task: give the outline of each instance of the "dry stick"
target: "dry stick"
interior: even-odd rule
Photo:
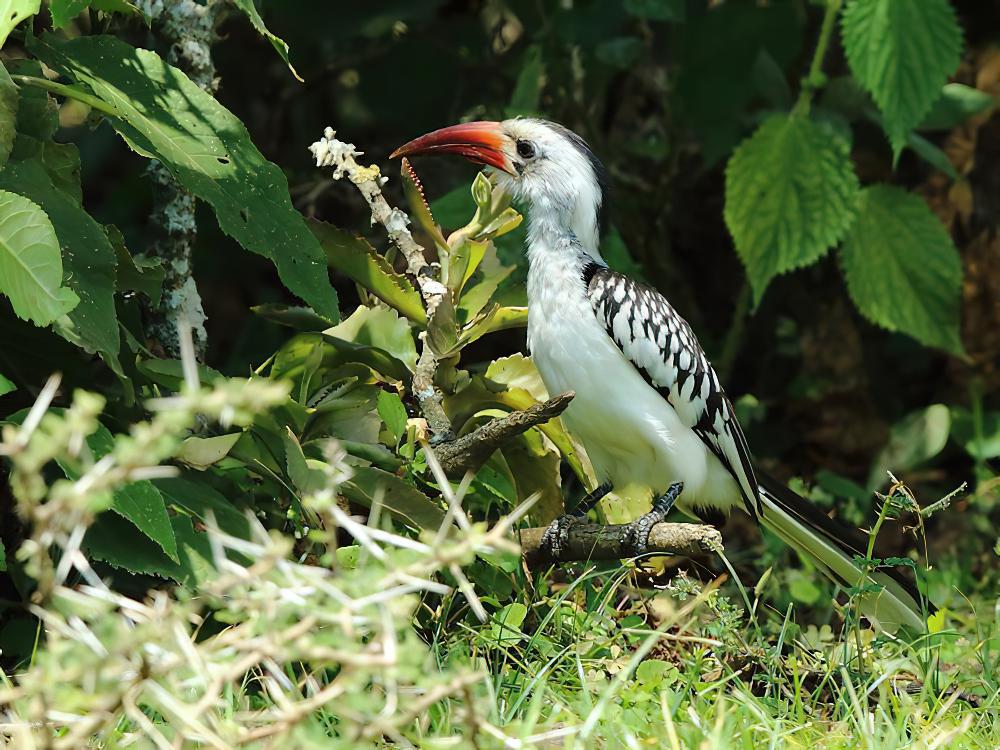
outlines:
[[[448,443],[444,443],[436,447],[435,452],[446,474],[450,477],[457,478],[462,476],[468,471],[475,471],[490,457],[495,450],[513,438],[523,433],[532,427],[542,424],[560,415],[567,407],[574,396],[571,391],[554,397],[544,402],[538,403],[524,410],[514,411],[501,418],[491,420],[473,431]]]
[[[638,556],[641,552],[624,541],[626,526],[591,524],[581,522],[570,526],[559,562],[576,561],[625,559]],[[693,524],[660,522],[651,528],[646,553],[666,555],[691,555],[721,551],[723,547],[721,533],[713,526]],[[541,543],[546,527],[520,529],[519,540],[525,561],[529,568],[540,568],[555,563]]]
[[[408,228],[409,218],[404,212],[389,205],[382,194],[381,187],[385,180],[377,166],[361,167],[354,158],[362,154],[353,145],[335,139],[335,131],[329,127],[324,130],[323,138],[310,146],[318,166],[334,166],[333,179],[339,179],[346,174],[368,203],[373,219],[384,227],[391,240],[402,253],[407,263],[408,272],[416,278],[429,322],[448,291],[435,277],[436,271],[426,260],[423,247],[414,240]],[[434,442],[452,440],[454,436],[451,424],[442,406],[442,395],[433,383],[438,361],[427,340],[425,332],[420,334],[422,347],[412,381],[412,389],[434,438]]]

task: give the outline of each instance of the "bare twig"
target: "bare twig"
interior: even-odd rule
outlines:
[[[622,525],[585,524],[581,522],[570,527],[566,540],[563,544],[560,562],[575,561],[623,559],[638,556],[638,551],[624,541],[626,527]],[[693,555],[722,550],[722,536],[716,527],[695,524],[662,522],[652,526],[646,552],[664,555]],[[541,544],[546,527],[522,529],[518,534],[523,556],[529,568],[536,568],[546,566],[554,562]]]
[[[382,194],[381,188],[385,181],[377,166],[361,167],[354,158],[364,153],[356,150],[354,145],[337,140],[334,129],[327,127],[322,138],[310,146],[318,166],[334,166],[333,179],[339,179],[346,175],[366,200],[374,220],[384,227],[390,239],[403,254],[409,273],[415,277],[429,321],[448,292],[447,288],[436,278],[438,270],[425,259],[423,247],[414,240],[408,226],[410,220],[406,213],[389,205]],[[425,332],[420,334],[422,349],[413,375],[412,389],[420,408],[430,427],[435,444],[455,439],[452,426],[443,408],[441,394],[433,383],[438,361],[427,340]]]
[[[560,415],[568,406],[574,395],[570,392],[558,395],[544,402],[538,403],[524,410],[513,411],[505,416],[488,422],[471,432],[450,442],[440,444],[436,448],[436,454],[446,474],[450,477],[457,478],[462,476],[468,471],[475,471],[490,457],[495,450],[511,439],[537,425],[542,424]]]

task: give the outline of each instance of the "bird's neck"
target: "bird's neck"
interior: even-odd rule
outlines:
[[[529,316],[529,344],[534,346],[537,336],[533,334],[540,322],[582,314],[575,307],[582,305],[581,310],[589,307],[583,275],[584,269],[591,264],[605,265],[596,247],[596,238],[593,232],[585,239],[577,235],[570,215],[552,211],[539,211],[536,204],[528,214],[527,254],[529,262],[527,289]]]

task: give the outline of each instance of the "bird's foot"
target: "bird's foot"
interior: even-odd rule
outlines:
[[[654,501],[651,511],[647,513],[625,526],[622,537],[622,546],[636,556],[641,556],[647,553],[650,532],[655,525],[663,521],[669,513],[683,489],[683,482],[676,482],[670,486],[666,492]]]
[[[610,482],[605,482],[586,495],[580,502],[573,511],[553,520],[547,528],[540,542],[540,549],[546,553],[554,561],[560,561],[568,543],[569,532],[573,525],[581,522],[585,517],[612,488]]]

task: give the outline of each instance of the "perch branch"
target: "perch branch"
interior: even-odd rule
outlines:
[[[611,525],[589,524],[581,522],[570,527],[560,562],[575,561],[625,559],[640,554],[628,544],[623,542],[625,525]],[[652,526],[646,551],[653,554],[670,555],[693,555],[723,550],[722,539],[719,530],[712,526],[695,524],[662,522]],[[523,556],[529,568],[544,567],[554,562],[540,544],[546,527],[520,529],[519,538]]]
[[[447,288],[435,278],[437,271],[425,258],[423,248],[413,238],[408,227],[409,219],[405,212],[390,206],[382,194],[381,188],[385,180],[377,166],[361,167],[354,157],[364,154],[356,150],[355,145],[336,140],[334,129],[327,127],[322,138],[309,146],[318,166],[334,167],[333,179],[338,180],[345,176],[355,185],[368,204],[373,220],[384,227],[391,241],[401,252],[406,260],[408,272],[415,277],[426,311],[427,319],[431,320],[435,311],[448,292]],[[451,424],[442,406],[442,395],[433,382],[439,362],[423,332],[420,336],[422,349],[413,375],[412,389],[423,415],[427,420],[434,444],[454,440],[454,435]]]
[[[567,408],[574,395],[571,391],[536,404],[524,410],[514,411],[501,418],[491,420],[469,433],[452,441],[436,446],[435,452],[446,474],[453,478],[460,478],[468,471],[475,471],[486,461],[495,450],[511,439],[537,425],[542,424],[560,415]]]

